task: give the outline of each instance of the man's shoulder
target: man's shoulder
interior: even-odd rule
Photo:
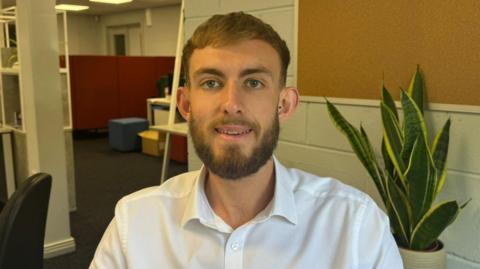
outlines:
[[[130,194],[125,196],[119,201],[119,205],[124,205],[134,203],[139,203],[151,200],[163,199],[161,200],[179,199],[183,198],[187,196],[191,193],[194,188],[195,182],[199,174],[199,171],[191,171],[178,175],[167,180],[162,185],[149,187],[142,189]]]
[[[331,200],[348,202],[360,205],[364,205],[372,203],[372,199],[369,195],[354,187],[346,184],[337,179],[330,177],[323,177],[301,170],[294,168],[287,168],[288,174],[291,179],[290,181],[293,192],[297,195],[309,196],[314,199],[325,200]]]
[[[359,223],[368,218],[375,219],[375,223],[382,225],[388,223],[388,219],[383,211],[379,207],[375,201],[367,194],[360,190],[352,186],[346,184],[337,179],[330,177],[321,177],[301,170],[289,168],[288,173],[292,180],[292,189],[297,205],[302,207],[307,205],[312,215],[317,217],[322,214],[326,214],[333,220],[334,217],[342,216],[338,221],[345,221],[346,216],[351,214],[353,223]]]

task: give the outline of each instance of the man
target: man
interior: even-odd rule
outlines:
[[[235,268],[330,268],[334,269],[403,268],[397,247],[390,232],[387,217],[368,196],[331,178],[321,178],[298,170],[285,168],[272,155],[278,139],[279,125],[293,114],[298,104],[298,92],[296,88],[285,86],[289,52],[285,43],[271,27],[255,17],[240,12],[214,16],[198,28],[184,48],[183,62],[187,83],[178,93],[178,109],[187,121],[195,148],[204,165],[201,170],[180,175],[169,180],[161,186],[145,189],[125,197],[116,206],[115,215],[99,245],[90,268],[185,268],[194,269]]]

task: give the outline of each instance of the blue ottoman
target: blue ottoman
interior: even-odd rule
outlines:
[[[109,131],[109,143],[112,149],[123,151],[133,151],[141,149],[141,140],[139,136],[138,138],[138,133],[147,129],[149,125],[147,120],[142,118],[124,118],[120,119],[114,119],[110,120],[108,125]]]

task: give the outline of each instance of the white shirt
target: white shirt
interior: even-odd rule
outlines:
[[[109,225],[96,251],[89,269],[120,269],[124,268],[137,269],[179,268],[198,269],[265,269],[269,268],[328,269],[369,269],[374,268],[399,269],[403,268],[398,249],[390,231],[388,218],[366,194],[347,186],[332,178],[322,178],[294,169],[287,169],[274,158],[276,178],[274,196],[269,205],[252,220],[234,230],[215,214],[209,204],[204,192],[205,169],[176,176],[160,186],[145,189],[122,198],[115,207],[115,216]]]

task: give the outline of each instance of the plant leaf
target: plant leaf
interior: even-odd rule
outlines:
[[[364,165],[368,165],[371,160],[368,150],[364,150],[364,146],[361,140],[361,136],[360,132],[347,121],[336,108],[336,107],[327,100],[326,102],[328,111],[331,119],[335,125],[347,138],[352,147],[353,151]]]
[[[373,150],[373,148],[369,140],[368,136],[362,126],[361,124],[360,127],[360,131],[362,144],[364,144],[364,149],[365,147],[366,152],[369,156],[371,158],[376,158],[376,156]]]
[[[407,170],[405,176],[409,184],[408,193],[409,199],[412,209],[412,224],[416,225],[419,220],[432,205],[435,192],[436,180],[436,171],[430,156],[430,153],[423,136],[419,135],[414,145]]]
[[[419,66],[417,64],[417,68],[415,73],[412,78],[407,91],[409,96],[413,99],[415,103],[418,107],[422,115],[423,115],[424,109],[424,83],[423,79],[421,75]]]
[[[448,152],[449,141],[450,123],[451,125],[450,119],[448,119],[441,130],[437,133],[432,144],[433,162],[434,160],[435,167],[439,176],[437,180],[437,184],[436,189],[435,196],[439,194],[443,187],[446,178],[447,172],[446,163]]]
[[[411,230],[411,208],[408,200],[406,195],[397,184],[395,184],[394,180],[387,175],[386,186],[387,184],[387,191],[389,202],[394,213],[389,215],[393,222],[398,226],[396,229],[398,233],[396,237],[400,244],[405,247],[409,246],[409,241]]]
[[[361,133],[361,132],[351,125],[341,114],[333,104],[326,100],[327,108],[331,119],[334,123],[337,128],[346,136],[354,152],[373,180],[376,185],[378,190],[385,202],[386,200],[386,196],[385,189],[383,185],[383,181],[382,174],[378,168],[379,166],[376,158],[373,153],[373,149],[371,147],[370,142],[366,140],[366,135],[364,132],[364,138]]]
[[[439,195],[443,188],[448,174],[447,169],[444,169],[444,170],[440,175],[437,169],[437,177],[436,184],[435,188],[436,190],[434,194],[433,201],[435,201],[436,197]]]
[[[418,135],[421,134],[424,136],[424,140],[428,141],[427,135],[427,131],[424,119],[422,114],[412,98],[403,91],[401,93],[401,100],[404,113],[404,142],[402,152],[402,158],[406,163],[410,157],[413,146]]]
[[[393,113],[386,105],[382,102],[380,106],[383,125],[385,147],[389,157],[404,187],[405,190],[407,183],[404,175],[404,171],[406,170],[404,162],[401,156],[402,146],[403,140],[401,132],[397,122]]]
[[[395,157],[400,156],[402,149],[403,138],[398,124],[393,113],[383,102],[380,104],[381,108],[381,115],[382,119],[385,142],[388,150],[389,146],[395,154]],[[403,162],[398,164],[400,171],[404,172],[404,167],[405,169]],[[397,158],[391,160],[395,163]]]
[[[410,242],[410,249],[415,250],[423,250],[429,247],[439,236],[444,230],[447,227],[454,221],[458,214],[460,210],[458,203],[455,201],[449,201],[438,205],[432,208],[427,212],[416,226],[413,231]]]
[[[385,138],[382,138],[382,140],[381,149],[384,162],[384,166],[387,173],[393,178],[395,177],[395,168],[388,154],[385,143]]]
[[[469,204],[469,202],[473,199],[471,198],[469,199],[461,205],[460,204],[460,209],[463,209],[465,207],[467,207],[465,206]]]
[[[391,110],[395,117],[398,123],[399,118],[395,103],[392,97],[387,89],[382,85],[382,102]]]
[[[361,140],[364,145],[364,147],[372,160],[376,160],[371,164],[374,166],[377,175],[378,176],[374,178],[374,182],[381,196],[384,203],[385,205],[387,201],[385,182],[385,177],[381,171],[382,171],[378,163],[377,158],[373,150],[373,148],[367,134],[366,133],[362,126],[360,126],[360,131],[362,139]]]
[[[448,152],[449,140],[449,135],[451,122],[449,118],[445,123],[441,130],[437,133],[432,144],[433,159],[435,164],[435,166],[439,171],[443,171],[444,170]]]

